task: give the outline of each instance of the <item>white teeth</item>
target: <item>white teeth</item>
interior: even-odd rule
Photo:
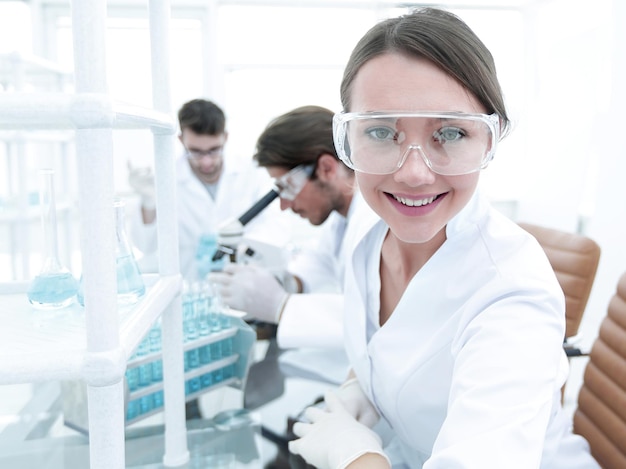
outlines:
[[[435,200],[436,196],[424,199],[419,199],[417,200],[400,197],[394,195],[393,197],[398,201],[403,204],[409,206],[421,206],[426,205],[431,203]]]

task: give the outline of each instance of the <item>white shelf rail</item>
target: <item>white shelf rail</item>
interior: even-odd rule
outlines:
[[[53,92],[39,93],[0,93],[0,130],[74,130],[75,139],[79,202],[80,240],[85,307],[56,314],[31,310],[16,285],[1,288],[0,316],[14,314],[15,321],[7,321],[17,329],[4,332],[4,345],[0,344],[0,384],[31,382],[61,379],[82,380],[87,386],[89,433],[89,456],[91,469],[121,469],[125,468],[124,375],[129,356],[158,316],[162,314],[165,421],[165,448],[163,462],[166,467],[182,466],[189,461],[185,415],[182,317],[174,172],[175,126],[171,116],[169,88],[169,33],[170,5],[168,0],[149,0],[150,32],[152,46],[153,110],[112,102],[108,94],[106,79],[106,0],[73,0],[71,4],[74,59],[74,93]],[[159,274],[140,303],[132,309],[118,307],[115,256],[113,146],[114,129],[150,129],[154,137],[156,190],[158,213],[157,227],[159,239]],[[60,322],[57,335],[45,329],[56,321]]]

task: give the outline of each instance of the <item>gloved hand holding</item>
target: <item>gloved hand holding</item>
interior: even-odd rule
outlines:
[[[223,300],[229,307],[243,311],[257,319],[266,322],[277,324],[285,304],[288,299],[289,295],[274,276],[266,269],[253,265],[242,265],[233,263],[225,266],[222,272],[213,272],[208,275],[208,280],[216,285]]]
[[[129,176],[128,180],[130,187],[140,196],[142,207],[148,210],[154,210],[156,206],[155,186],[154,175],[152,169],[148,167],[133,167],[129,160],[128,165]]]
[[[319,469],[342,469],[360,457],[367,454],[378,454],[388,461],[380,467],[391,467],[388,457],[383,452],[381,439],[375,432],[355,420],[348,412],[337,395],[330,390],[325,396],[326,410],[315,407],[306,408],[305,415],[312,423],[296,422],[293,427],[294,433],[301,438],[289,442],[288,447],[291,452],[301,456],[309,463]]]
[[[341,401],[347,412],[359,422],[371,428],[379,421],[380,417],[375,407],[370,401],[363,391],[357,378],[351,378],[342,384],[340,388],[334,392]]]

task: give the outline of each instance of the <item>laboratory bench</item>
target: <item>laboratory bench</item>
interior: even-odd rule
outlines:
[[[334,385],[332,376],[322,376],[280,361],[281,356],[301,352],[280,350],[270,332],[269,338],[256,340],[244,391],[226,386],[199,396],[199,405],[203,418],[187,420],[187,443],[191,459],[182,468],[235,468],[298,469],[308,467],[301,458],[289,454],[286,447],[289,419],[296,416]],[[87,435],[65,425],[63,413],[63,383],[58,381],[0,386],[0,467],[18,467],[22,469],[83,469],[89,467],[89,444]],[[164,419],[162,411],[139,422],[127,426],[125,430],[125,456],[127,468],[163,468],[164,440]]]

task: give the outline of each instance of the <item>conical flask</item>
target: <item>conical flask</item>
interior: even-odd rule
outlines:
[[[44,261],[41,272],[31,281],[27,294],[30,303],[40,309],[55,309],[67,306],[72,302],[78,288],[78,283],[69,270],[62,266],[58,254],[56,212],[56,208],[53,179],[54,173],[53,169],[42,169],[40,173],[40,188],[39,193],[41,212],[41,220],[44,243],[43,255]]]
[[[114,202],[116,233],[116,262],[117,284],[117,292],[118,302],[124,304],[132,304],[139,300],[145,293],[145,285],[135,258],[126,235],[125,224],[125,216],[124,211],[125,203],[121,198],[116,198]]]
[[[126,235],[125,226],[125,216],[124,212],[125,202],[119,198],[114,198],[114,211],[116,235],[116,267],[117,289],[117,299],[119,304],[128,305],[137,302],[145,293],[145,285],[135,258]],[[84,306],[83,278],[81,275],[77,298],[79,303]]]

